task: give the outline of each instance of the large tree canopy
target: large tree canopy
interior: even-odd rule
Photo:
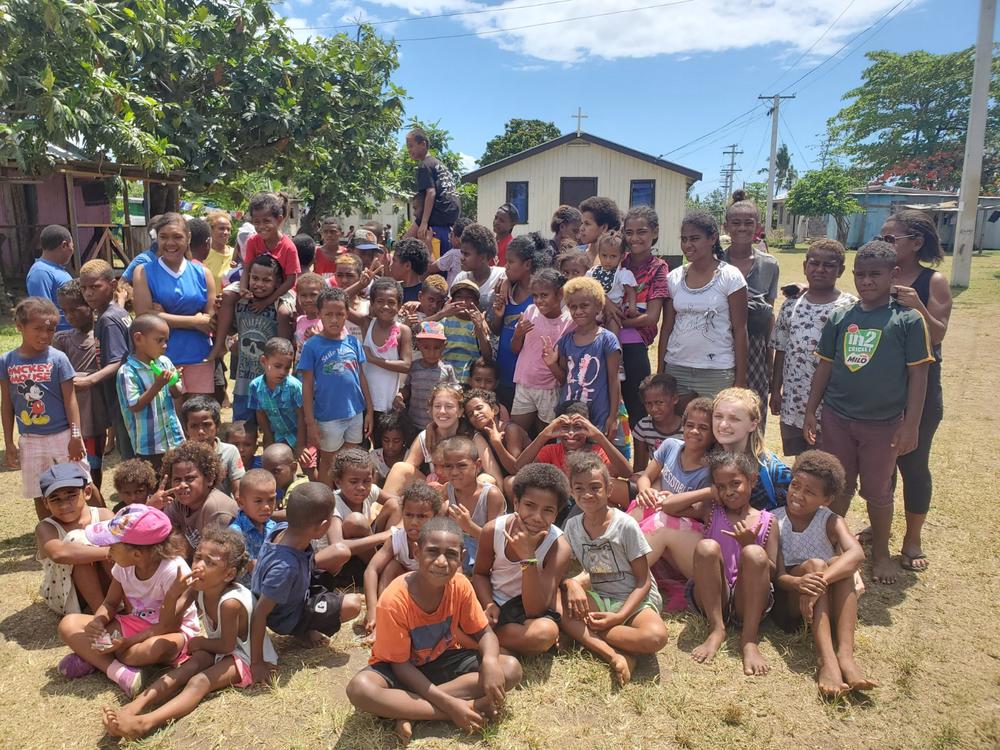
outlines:
[[[13,161],[26,171],[40,174],[50,167],[47,144],[77,144],[87,153],[160,171],[186,170],[185,187],[196,191],[249,170],[267,168],[280,179],[293,179],[308,198],[329,208],[346,208],[366,199],[377,200],[388,187],[402,109],[401,92],[389,82],[397,64],[396,48],[363,26],[355,39],[342,35],[299,42],[265,0],[130,0],[126,2],[80,0],[13,0],[0,8],[0,161]]]
[[[493,138],[487,142],[483,156],[479,159],[478,164],[484,166],[559,137],[561,133],[558,127],[553,123],[535,119],[515,119],[510,120],[506,123],[504,133]]]
[[[867,56],[871,62],[864,72],[862,85],[847,92],[843,99],[852,101],[828,122],[838,153],[848,156],[862,181],[894,179],[905,185],[929,189],[957,189],[960,181],[974,62],[974,48],[969,49],[943,55],[920,51],[902,54],[885,51],[869,52]],[[997,186],[1000,182],[1000,101],[1000,60],[994,59],[991,89],[992,108],[990,113],[983,184]]]

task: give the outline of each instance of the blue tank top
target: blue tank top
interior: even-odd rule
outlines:
[[[503,326],[500,333],[497,354],[497,361],[500,372],[500,382],[505,384],[512,385],[517,359],[517,355],[512,352],[511,345],[515,328],[522,314],[533,301],[533,296],[529,294],[521,304],[515,304],[508,299],[503,316]]]
[[[160,259],[145,266],[147,280],[153,302],[160,305],[167,314],[190,316],[203,312],[208,300],[205,272],[203,267],[186,259],[180,273],[175,276]],[[192,329],[175,328],[171,330],[165,355],[176,365],[188,365],[202,362],[211,349],[211,342],[208,335]]]

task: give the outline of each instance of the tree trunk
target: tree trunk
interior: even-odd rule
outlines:
[[[846,245],[849,229],[849,225],[845,216],[835,216],[835,220],[837,225],[837,241]]]
[[[174,212],[179,210],[179,186],[175,184],[166,184],[151,182],[149,186],[149,205],[148,209],[150,218],[169,212]]]

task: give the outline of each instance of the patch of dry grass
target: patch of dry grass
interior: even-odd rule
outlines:
[[[1000,747],[1000,641],[996,622],[1000,621],[1000,543],[996,532],[1000,517],[995,491],[1000,425],[995,407],[1000,315],[1000,255],[974,258],[974,287],[958,296],[944,355],[946,416],[932,451],[937,491],[926,529],[926,549],[933,563],[926,574],[904,573],[895,587],[868,585],[858,625],[858,658],[881,686],[867,695],[828,703],[818,698],[813,680],[814,660],[809,636],[765,629],[762,650],[774,668],[765,679],[742,676],[736,640],[732,637],[714,664],[700,667],[687,653],[704,635],[704,623],[688,615],[668,615],[670,643],[657,657],[640,662],[635,681],[622,690],[612,689],[607,667],[583,653],[525,660],[526,683],[509,696],[507,718],[474,737],[464,737],[442,722],[417,725],[413,747],[535,749],[586,745],[588,750],[632,748],[975,748]],[[40,569],[33,559],[31,504],[20,499],[17,474],[0,474],[0,686],[0,747],[35,748],[113,746],[102,734],[98,707],[121,702],[120,694],[101,676],[65,681],[54,669],[65,649],[55,636],[56,618],[43,608],[36,593]],[[283,667],[273,687],[216,693],[191,716],[141,741],[121,744],[128,748],[368,748],[394,746],[390,725],[350,709],[342,686],[367,660],[367,652],[346,629],[328,649],[311,650],[278,638]],[[802,254],[779,255],[785,279],[799,278]],[[854,509],[849,519],[855,529],[864,523],[863,508]],[[901,511],[893,533],[897,545],[902,533]]]

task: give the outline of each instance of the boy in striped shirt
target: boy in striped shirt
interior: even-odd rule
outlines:
[[[481,356],[488,361],[492,361],[494,357],[488,327],[480,307],[480,289],[472,280],[457,281],[451,288],[451,299],[437,315],[433,316],[428,320],[440,320],[447,338],[447,344],[442,358],[445,363],[452,366],[459,381],[464,383],[468,378],[472,364]]]
[[[177,376],[174,366],[164,354],[170,331],[168,325],[156,314],[149,313],[138,316],[133,322],[130,331],[134,350],[116,373],[117,392],[123,419],[137,457],[147,460],[159,471],[164,452],[183,443],[184,438],[171,396],[180,397],[181,391],[178,384],[170,382]]]

